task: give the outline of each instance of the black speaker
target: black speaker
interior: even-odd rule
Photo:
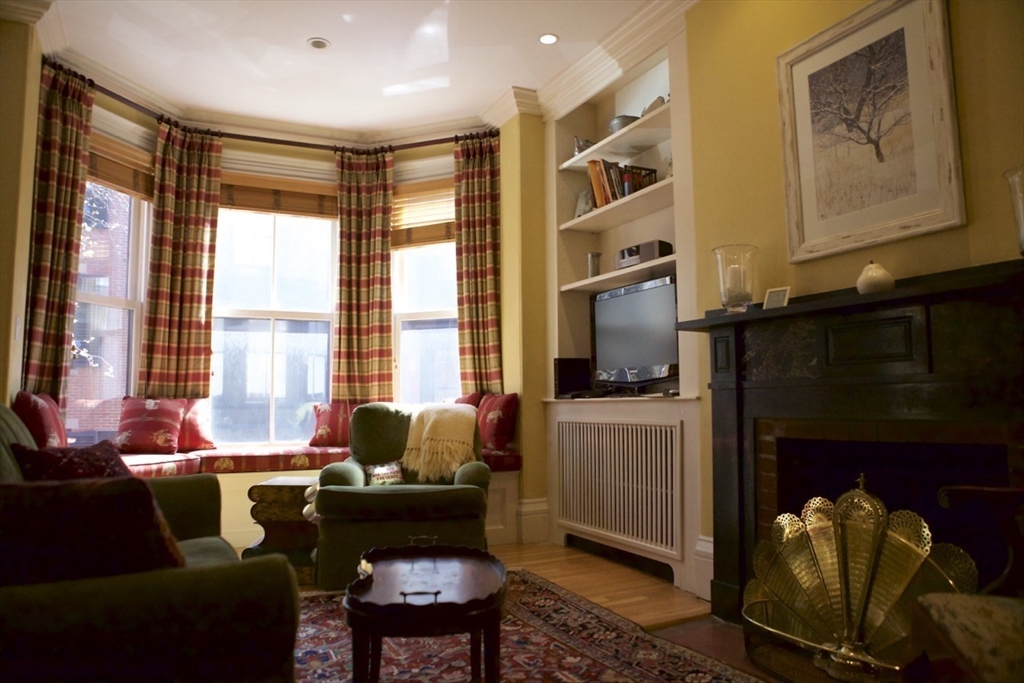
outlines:
[[[554,394],[555,398],[566,397],[575,392],[589,391],[591,387],[591,371],[589,358],[554,358]]]

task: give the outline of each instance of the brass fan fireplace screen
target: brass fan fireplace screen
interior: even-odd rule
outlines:
[[[814,497],[806,503],[800,517],[787,513],[775,518],[771,539],[756,546],[753,559],[755,577],[745,587],[743,614],[747,635],[747,651],[752,660],[770,670],[776,668],[773,645],[791,646],[812,652],[814,664],[834,678],[849,681],[877,681],[900,680],[905,666],[915,657],[910,640],[912,608],[917,597],[930,592],[976,592],[979,574],[972,558],[959,547],[941,543],[933,544],[927,523],[914,512],[903,510],[889,514],[881,500],[866,491],[862,474],[859,487],[840,496],[834,505],[824,498]]]

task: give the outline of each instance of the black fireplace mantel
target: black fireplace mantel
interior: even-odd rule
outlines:
[[[986,442],[1005,447],[1014,486],[1024,481],[1024,259],[898,280],[894,291],[864,296],[851,289],[794,298],[786,307],[764,310],[756,305],[744,313],[708,312],[705,318],[677,323],[677,330],[709,334],[711,365],[714,515],[714,578],[712,584],[712,613],[738,622],[744,586],[752,576],[752,553],[758,537],[757,424],[783,424],[786,420],[810,424],[909,426],[909,433],[925,433],[935,424],[963,443]]]

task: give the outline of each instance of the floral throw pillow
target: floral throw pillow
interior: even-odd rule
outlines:
[[[363,467],[367,477],[367,482],[369,486],[384,486],[403,483],[404,479],[400,463],[396,461],[378,465],[367,465]]]
[[[33,437],[38,448],[53,447],[58,447],[62,448],[68,446],[65,428],[62,421],[59,408],[55,400],[46,394],[34,394],[24,391],[18,391],[11,408],[26,426]]]
[[[314,434],[309,443],[310,446],[329,446],[344,447],[349,445],[349,422],[351,411],[349,401],[333,401],[329,404],[323,403],[314,405],[315,423],[315,429]]]
[[[210,402],[208,398],[195,398],[193,399],[186,399],[185,414],[181,424],[177,448],[178,452],[189,452],[195,450],[202,450],[215,448],[212,436],[212,428],[210,414]]]
[[[30,449],[17,444],[10,444],[25,481],[64,480],[90,478],[106,478],[133,475],[122,459],[118,450],[111,441],[106,440],[85,448],[56,448]]]
[[[178,450],[178,442],[182,421],[185,413],[186,399],[162,399],[123,397],[118,433],[114,441],[122,453],[172,454]]]
[[[478,410],[478,423],[483,447],[494,450],[504,450],[514,438],[518,400],[518,393],[500,394],[487,393],[481,398]]]

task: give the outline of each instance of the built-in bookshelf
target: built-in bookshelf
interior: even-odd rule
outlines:
[[[643,242],[661,240],[675,245],[674,213],[674,180],[671,174],[671,103],[668,88],[668,64],[662,61],[645,72],[610,87],[556,121],[556,201],[557,229],[556,250],[559,321],[558,354],[567,357],[590,357],[590,297],[595,293],[676,273],[675,254],[619,269],[617,252]],[[612,201],[577,216],[581,194],[599,192],[603,182],[610,186]],[[634,181],[628,191],[611,176],[633,169],[649,169],[652,183],[639,189]],[[608,132],[608,122],[618,115],[639,116],[637,120],[615,132]],[[600,273],[592,276],[587,269],[588,253],[600,253]],[[594,141],[577,154],[577,141]],[[600,180],[591,177],[599,169],[606,175]]]

